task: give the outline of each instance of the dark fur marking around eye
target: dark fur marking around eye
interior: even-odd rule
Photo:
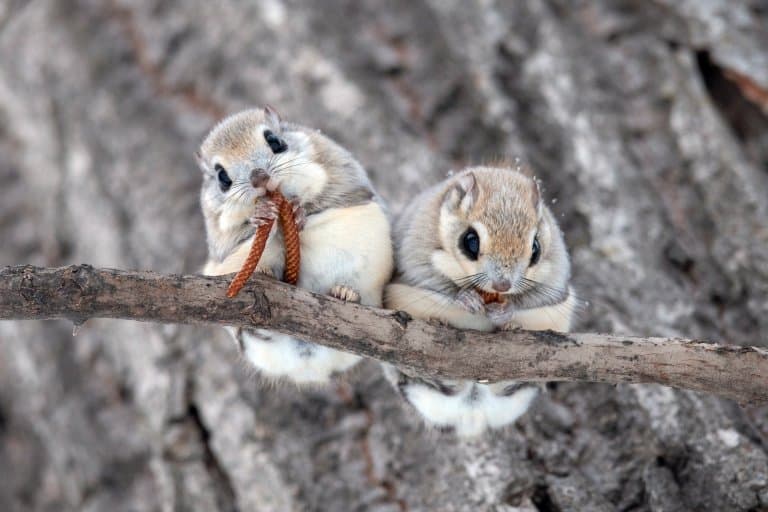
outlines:
[[[274,154],[278,154],[284,152],[289,148],[283,139],[276,135],[270,130],[265,130],[263,133],[266,142]]]

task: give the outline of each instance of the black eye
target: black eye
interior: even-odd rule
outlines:
[[[284,140],[283,140],[272,132],[271,130],[265,130],[263,133],[266,142],[269,146],[273,153],[277,154],[286,151],[288,147]]]
[[[216,170],[220,188],[222,192],[226,192],[232,185],[232,181],[227,172],[221,165],[217,164],[214,169]]]
[[[477,260],[479,255],[480,245],[479,237],[475,229],[469,227],[461,237],[459,246],[463,253],[471,260]]]
[[[539,261],[541,252],[540,244],[537,235],[534,239],[532,247],[532,253],[530,261],[530,266],[533,266]]]

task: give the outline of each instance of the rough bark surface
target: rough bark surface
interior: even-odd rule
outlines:
[[[0,265],[27,263],[49,266],[77,263],[175,273],[196,271],[204,261],[205,246],[193,150],[219,116],[255,104],[272,103],[285,116],[321,128],[356,153],[395,212],[416,192],[454,168],[499,157],[522,157],[537,170],[560,217],[573,257],[578,289],[591,306],[581,317],[577,330],[727,340],[737,345],[768,339],[768,7],[762,0],[563,1],[362,0],[227,2],[164,0],[8,0],[0,6]],[[768,409],[740,407],[718,398],[651,385],[558,384],[512,429],[467,443],[426,430],[389,388],[374,364],[364,364],[335,389],[304,389],[262,383],[238,360],[234,346],[220,330],[94,320],[73,339],[70,324],[54,321],[0,323],[0,510],[412,510],[665,510],[759,510],[768,508]]]
[[[547,382],[654,383],[724,396],[744,405],[768,405],[768,350],[751,346],[728,345],[680,338],[650,338],[592,333],[561,333],[550,331],[513,331],[489,333],[461,330],[448,326],[416,320],[404,312],[362,306],[290,286],[264,276],[256,276],[239,296],[223,300],[238,277],[185,276],[95,268],[85,264],[50,269],[24,265],[0,268],[0,319],[23,320],[67,319],[73,322],[76,333],[89,319],[104,318],[175,324],[208,324],[267,329],[391,364],[431,377],[494,382],[513,380]]]

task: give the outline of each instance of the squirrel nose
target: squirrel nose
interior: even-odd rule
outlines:
[[[492,286],[493,289],[498,292],[504,292],[508,291],[511,287],[511,282],[507,279],[500,279],[502,280],[493,281]]]
[[[266,185],[269,180],[269,176],[264,168],[256,168],[251,171],[250,181],[253,187],[256,188],[266,188]]]

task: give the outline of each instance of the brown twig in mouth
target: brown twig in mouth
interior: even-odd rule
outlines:
[[[277,190],[267,192],[267,199],[276,205],[285,243],[285,269],[283,279],[286,283],[294,285],[298,282],[298,277],[300,265],[300,248],[299,231],[296,225],[294,212],[290,202]],[[250,251],[242,267],[233,279],[227,291],[227,297],[232,298],[236,296],[254,272],[263,253],[270,233],[274,225],[275,220],[269,220],[257,229]]]

